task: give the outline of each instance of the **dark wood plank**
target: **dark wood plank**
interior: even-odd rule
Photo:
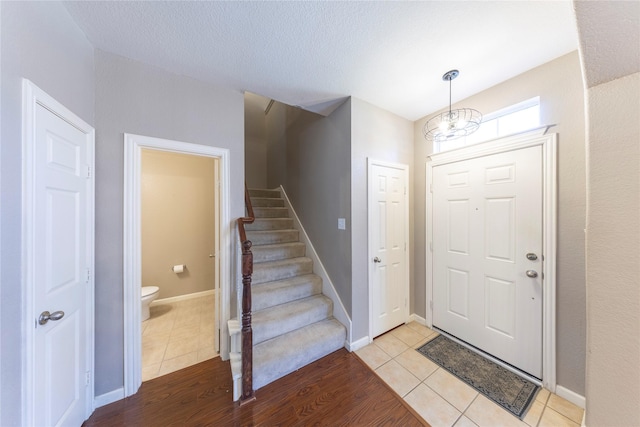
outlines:
[[[232,383],[229,363],[216,358],[144,383],[136,395],[100,408],[83,425],[87,427],[100,426],[283,426],[420,426],[427,425],[414,411],[355,355],[342,349],[270,384],[255,392],[256,401],[241,406],[232,400]]]

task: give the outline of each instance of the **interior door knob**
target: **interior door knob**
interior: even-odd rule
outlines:
[[[49,320],[56,321],[61,320],[64,316],[64,311],[56,311],[52,313],[48,311],[43,311],[39,317],[38,321],[40,325],[42,325],[46,324]]]
[[[380,263],[383,261],[378,257],[377,256],[373,259],[374,263]]]
[[[527,276],[531,278],[535,278],[539,275],[538,274],[536,271],[532,270],[527,270],[526,273]]]

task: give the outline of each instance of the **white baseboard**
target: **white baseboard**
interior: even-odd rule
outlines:
[[[364,337],[359,339],[353,342],[349,343],[347,343],[347,347],[346,345],[347,350],[351,352],[359,350],[359,349],[364,347],[370,343],[370,339],[368,335]]]
[[[584,396],[578,394],[562,386],[558,385],[557,384],[555,394],[559,396],[578,406],[584,410],[586,405],[586,400]]]
[[[413,321],[420,324],[424,326],[426,326],[426,319],[414,313],[415,314],[411,314],[409,318],[409,322],[411,322]]]
[[[96,409],[100,407],[104,406],[122,399],[124,399],[125,396],[123,387],[112,391],[101,395],[94,398],[94,406]]]
[[[168,303],[181,301],[215,294],[216,290],[209,290],[193,293],[171,297],[156,300],[151,303],[152,306],[155,303]]]

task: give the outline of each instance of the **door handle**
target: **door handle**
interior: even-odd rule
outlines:
[[[46,324],[49,320],[56,321],[61,320],[64,316],[64,311],[56,311],[52,313],[48,311],[43,311],[40,315],[38,321],[39,324],[42,325]]]
[[[383,261],[378,257],[376,256],[373,260],[374,263],[380,263]]]
[[[526,273],[527,276],[531,278],[535,278],[539,275],[538,274],[536,271],[532,270],[527,270]]]

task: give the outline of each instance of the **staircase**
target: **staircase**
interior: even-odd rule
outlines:
[[[267,190],[249,189],[255,219],[254,223],[245,226],[247,238],[253,243],[252,249],[254,265],[252,278],[253,378],[253,388],[258,389],[271,382],[343,347],[346,339],[346,328],[333,317],[333,302],[322,293],[322,279],[313,272],[313,261],[305,256],[306,250],[305,244],[299,241],[299,231],[295,229],[279,190]],[[237,351],[232,357],[232,369],[235,381],[233,385],[240,384],[238,375],[239,357]],[[230,323],[230,334],[238,333],[240,328],[232,328]],[[234,398],[239,395],[234,389]],[[232,338],[232,353],[234,347]]]

